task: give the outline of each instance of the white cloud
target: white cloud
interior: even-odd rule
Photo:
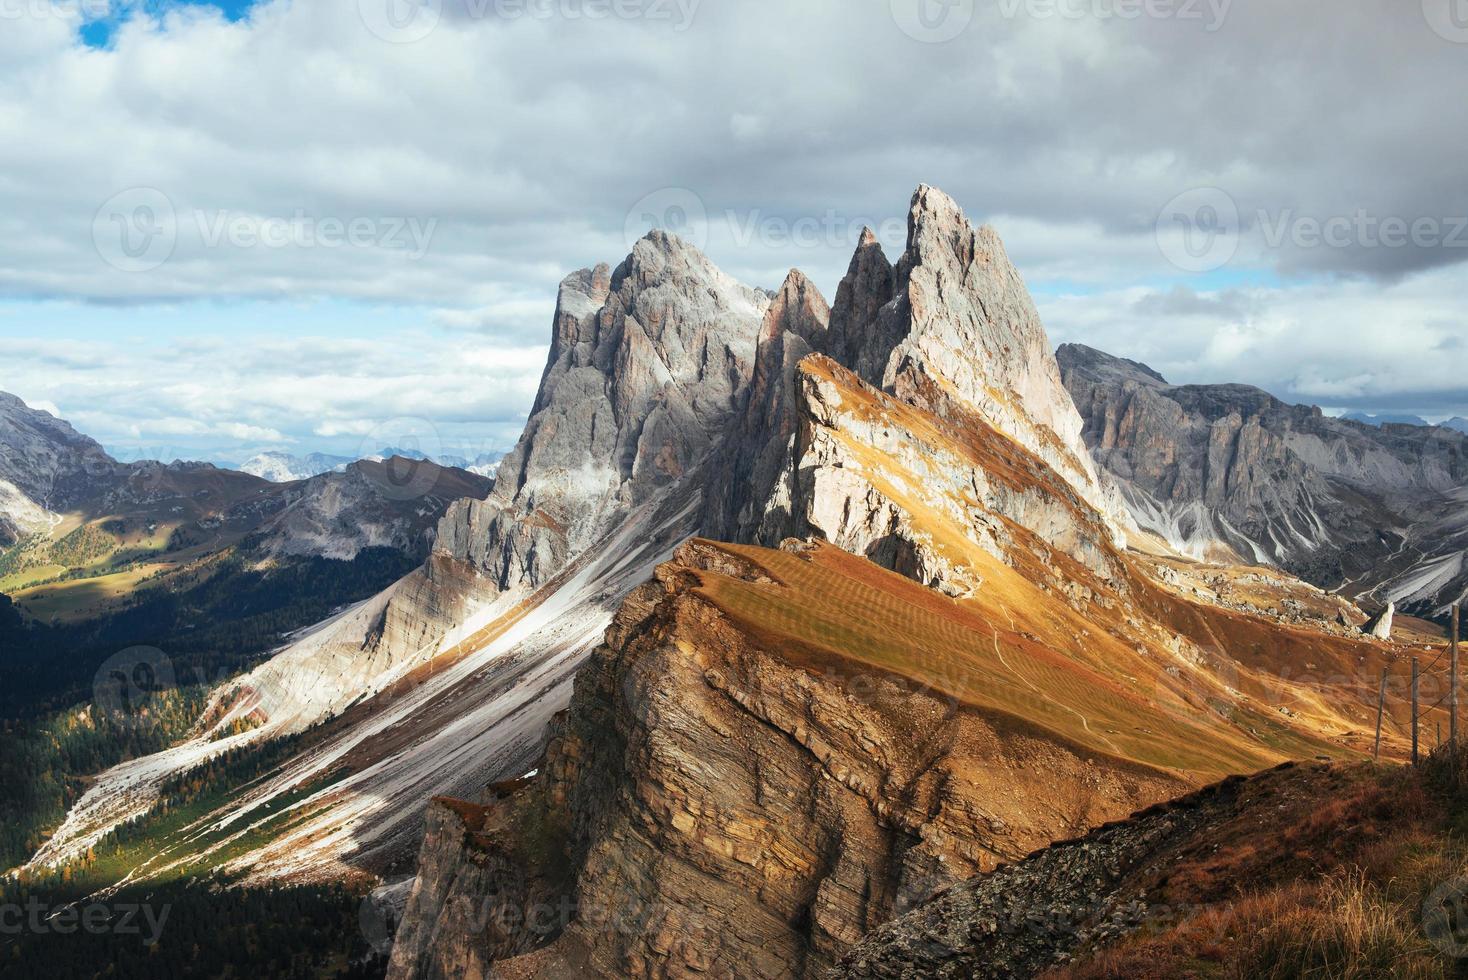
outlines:
[[[1060,335],[1143,357],[1196,380],[1252,379],[1298,396],[1359,386],[1360,397],[1468,402],[1444,359],[1419,355],[1464,334],[1461,299],[1446,285],[1468,248],[1267,246],[1258,215],[1448,217],[1468,214],[1462,171],[1468,131],[1443,116],[1443,101],[1461,88],[1465,49],[1433,34],[1416,4],[1347,4],[1326,0],[1231,5],[1217,31],[1186,19],[1038,18],[979,3],[973,23],[949,44],[925,44],[902,32],[885,2],[743,0],[685,6],[682,19],[466,16],[463,0],[445,0],[443,19],[416,44],[390,44],[367,28],[359,3],[272,0],[235,24],[199,5],[129,22],[104,52],[77,45],[75,19],[27,16],[0,24],[0,294],[176,309],[199,297],[250,299],[266,320],[217,344],[178,324],[141,330],[141,344],[82,342],[90,308],[77,306],[76,333],[39,330],[13,314],[0,327],[0,385],[95,418],[103,438],[159,439],[161,419],[200,419],[211,432],[177,437],[187,448],[226,452],[281,439],[348,439],[350,425],[402,415],[431,418],[454,433],[514,431],[534,392],[557,283],[569,270],[624,256],[629,209],[656,190],[683,187],[707,216],[709,254],[742,280],[772,287],[799,265],[831,295],[862,224],[900,228],[908,195],[919,181],[942,185],[977,219],[994,221]],[[1265,289],[1188,279],[1165,259],[1154,236],[1159,209],[1181,192],[1206,185],[1224,189],[1244,222],[1233,270],[1252,283],[1269,268],[1316,277]],[[412,337],[398,337],[387,316],[350,334],[269,323],[278,306],[325,299],[415,313]],[[1220,309],[1158,315],[1134,304],[1190,280]],[[293,229],[280,248],[216,232],[236,219]],[[1335,283],[1325,273],[1375,276]]]
[[[1462,301],[1461,276],[1453,269],[1438,269],[1386,287],[1367,281],[1303,282],[1264,287],[1234,287],[1197,293],[1175,290],[1169,293],[1142,288],[1040,297],[1038,303],[1053,341],[1082,343],[1150,364],[1174,383],[1240,382],[1259,386],[1288,401],[1352,408],[1408,409],[1426,415],[1468,414],[1468,393],[1457,358],[1433,352],[1456,350],[1465,335],[1458,319]]]

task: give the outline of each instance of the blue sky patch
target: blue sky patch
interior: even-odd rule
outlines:
[[[119,25],[139,12],[160,15],[172,9],[191,7],[211,7],[221,11],[229,21],[242,20],[262,0],[134,0],[130,2],[115,3],[116,11],[105,17],[88,21],[80,27],[79,36],[84,45],[95,48],[106,48],[110,43]]]

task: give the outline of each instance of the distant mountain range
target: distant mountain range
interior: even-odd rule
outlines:
[[[1340,416],[1343,420],[1358,422],[1378,428],[1387,424],[1427,427],[1437,426],[1468,434],[1468,419],[1461,417],[1454,417],[1438,423],[1432,423],[1419,416],[1407,414],[1396,414],[1386,413],[1375,415],[1353,410]]]
[[[70,424],[0,392],[0,589],[35,627],[28,635],[0,637],[8,679],[0,699],[0,714],[76,693],[90,675],[89,658],[137,644],[200,652],[211,674],[224,653],[237,665],[275,645],[288,631],[310,624],[342,604],[366,598],[427,557],[439,518],[456,499],[486,497],[494,481],[478,474],[389,451],[383,457],[349,461],[292,482],[272,482],[255,475],[196,462],[120,462]],[[67,648],[68,657],[50,656],[56,647]]]
[[[1137,524],[1197,559],[1273,564],[1327,589],[1376,604],[1392,601],[1427,616],[1439,615],[1468,591],[1465,482],[1468,478],[1468,422],[1436,426],[1421,422],[1380,427],[1401,418],[1389,416],[1329,417],[1317,408],[1287,404],[1260,389],[1238,384],[1172,385],[1150,367],[1074,343],[1057,351],[1064,380],[1084,420],[1087,447],[1122,490]]]
[[[1422,417],[1408,414],[1398,414],[1386,413],[1375,415],[1357,411],[1342,414],[1341,419],[1358,422],[1376,427],[1380,427],[1387,424],[1409,425],[1423,427],[1433,425]]]
[[[239,471],[276,483],[290,483],[333,472],[340,472],[359,458],[318,453],[299,456],[277,451],[272,451],[256,455],[238,467]],[[395,447],[389,447],[360,458],[379,461],[397,457],[417,461],[429,460],[441,466],[460,469],[480,476],[493,478],[504,453],[499,452],[480,454],[471,459],[457,455],[429,456],[419,451]]]

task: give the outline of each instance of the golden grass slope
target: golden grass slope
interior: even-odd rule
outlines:
[[[1227,773],[1251,772],[1290,758],[1340,757],[1370,750],[1377,680],[1383,667],[1392,672],[1394,695],[1409,667],[1401,648],[1351,636],[1325,619],[1292,624],[1185,595],[1156,581],[1155,559],[1116,548],[1102,517],[1048,466],[934,383],[909,378],[906,400],[878,391],[826,357],[808,357],[799,372],[839,391],[839,410],[824,416],[850,467],[911,516],[933,547],[983,583],[971,597],[952,599],[829,546],[802,556],[720,544],[767,569],[780,586],[709,578],[704,591],[738,622],[790,656],[810,658],[814,665],[845,661],[892,672],[976,708],[1038,724],[1068,743],[1205,781]],[[995,509],[983,516],[1006,546],[977,541],[971,516],[986,504],[967,490],[944,498],[945,488],[906,479],[903,457],[915,447],[929,458],[941,457],[980,472],[995,495],[1041,502],[1006,504],[1010,513],[1048,514],[1042,533]],[[1401,751],[1402,700],[1392,697],[1386,722],[1387,751]],[[900,442],[862,438],[874,421],[904,435]],[[1253,594],[1276,590],[1281,601],[1293,594],[1286,585],[1260,576]],[[1082,562],[1072,556],[1079,538],[1085,550],[1099,549],[1103,560]]]

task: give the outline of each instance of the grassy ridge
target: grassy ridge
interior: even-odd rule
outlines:
[[[778,584],[753,583],[720,576],[707,576],[700,590],[746,629],[789,657],[805,656],[818,665],[844,663],[890,672],[979,710],[997,712],[1041,726],[1066,741],[1093,751],[1163,769],[1190,771],[1207,780],[1235,772],[1252,772],[1284,760],[1286,754],[1262,737],[1244,737],[1235,726],[1208,714],[1195,719],[1161,710],[1154,699],[1156,667],[1126,645],[1081,619],[1069,606],[991,558],[980,569],[986,583],[976,598],[956,601],[832,547],[821,546],[808,561],[794,555],[745,546],[717,545],[766,569]],[[1272,720],[1259,718],[1258,729],[1275,732],[1276,742],[1307,755],[1330,746],[1303,740]]]

